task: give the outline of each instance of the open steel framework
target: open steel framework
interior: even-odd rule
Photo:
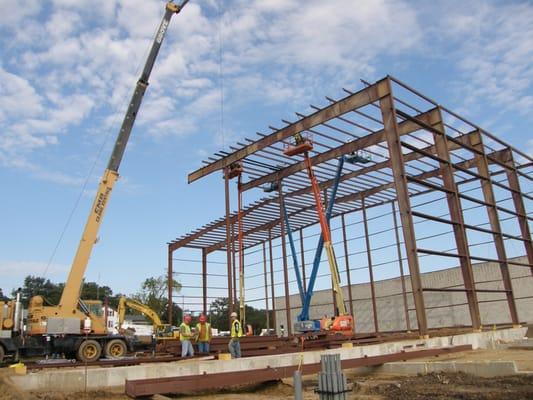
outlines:
[[[361,212],[363,217],[375,330],[379,333],[367,210],[377,206],[388,206],[394,221],[393,233],[402,283],[406,325],[409,330],[408,295],[412,295],[418,332],[423,336],[428,333],[427,310],[424,294],[428,292],[464,292],[473,330],[482,327],[478,293],[498,293],[507,304],[511,323],[520,324],[509,266],[523,268],[533,280],[533,251],[529,223],[532,219],[525,206],[533,197],[520,186],[531,185],[533,166],[531,157],[418,92],[397,79],[389,76],[354,92],[344,89],[346,96],[338,100],[327,97],[329,104],[308,115],[297,114],[298,121],[283,120],[284,127],[268,127],[274,132],[239,142],[230,148],[232,152],[220,151],[206,161],[204,166],[188,175],[189,184],[220,170],[225,178],[225,216],[168,243],[168,279],[173,277],[173,253],[183,247],[201,249],[202,311],[207,312],[207,256],[214,251],[226,252],[225,278],[231,309],[236,299],[236,257],[244,258],[245,250],[256,248],[262,255],[264,271],[264,291],[268,311],[267,259],[270,264],[271,305],[275,312],[272,240],[280,239],[286,319],[291,322],[285,224],[281,205],[285,204],[293,233],[300,232],[301,260],[305,287],[305,269],[303,229],[319,223],[302,156],[290,158],[283,154],[284,147],[291,143],[293,134],[300,133],[312,137],[314,148],[310,154],[314,169],[326,202],[328,189],[333,185],[337,158],[358,151],[365,151],[372,155],[372,162],[345,166],[331,218],[340,220],[343,246],[345,257],[350,312],[357,315],[352,298],[345,217],[354,212]],[[423,287],[419,259],[425,256],[451,257],[460,267],[463,283],[461,288]],[[238,195],[274,182],[280,189],[242,208],[240,229],[238,212],[230,213],[229,168],[240,161],[244,169]],[[443,251],[421,246],[415,232],[415,225],[420,219],[449,227],[455,249]],[[503,286],[499,289],[483,289],[475,285],[472,263],[491,261],[499,264]],[[474,256],[469,238],[471,231],[488,235],[497,257]],[[447,209],[422,212],[412,205],[413,198],[439,192]],[[485,210],[486,223],[469,224],[464,215],[466,204]],[[517,261],[506,253],[505,243],[508,239],[523,246],[526,262]],[[502,220],[515,222],[516,232],[510,235],[502,227]],[[477,184],[476,196],[462,189],[473,182]],[[411,291],[407,292],[404,280],[409,275]],[[239,231],[242,236],[242,248],[239,252]],[[169,284],[169,298],[172,303],[173,293]],[[287,323],[289,335],[292,323]],[[501,193],[509,196],[503,200]]]

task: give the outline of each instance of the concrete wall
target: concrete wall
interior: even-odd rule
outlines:
[[[460,292],[425,292],[424,297],[429,328],[471,325],[469,313],[465,294]],[[401,282],[400,277],[376,282],[375,286],[379,331],[407,330]],[[531,272],[527,267],[509,265],[520,321],[533,323],[533,296],[533,279]],[[357,332],[374,332],[374,325],[370,287],[369,283],[352,285],[353,303]],[[503,293],[478,293],[478,297],[482,324],[487,325],[510,322],[510,316],[507,302]],[[445,288],[450,287],[463,288],[463,283],[460,267],[421,274],[423,288]],[[480,289],[503,289],[499,265],[495,263],[481,263],[473,265],[476,287]],[[310,310],[310,317],[317,320],[327,313],[330,317],[333,313],[332,296],[331,290],[315,291]],[[286,334],[287,326],[284,297],[277,297],[275,301],[276,307],[276,322],[279,335],[280,325],[284,325]],[[411,329],[416,329],[417,325],[409,277],[405,277],[405,282]],[[292,322],[295,321],[301,306],[299,295],[295,294],[290,296]],[[343,287],[344,295],[347,302],[349,297],[347,287]],[[526,257],[518,257],[515,261],[527,263]]]

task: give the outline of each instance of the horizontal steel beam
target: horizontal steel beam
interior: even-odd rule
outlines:
[[[369,104],[388,94],[387,89],[386,81],[382,80],[372,85],[342,99],[277,131],[234,152],[220,159],[193,172],[188,175],[188,183],[191,183],[211,173],[224,168],[250,155],[275,143],[290,137],[297,133],[304,131],[351,111]]]

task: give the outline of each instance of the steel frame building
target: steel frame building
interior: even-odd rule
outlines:
[[[351,292],[350,263],[346,218],[355,211],[362,214],[365,235],[367,263],[375,324],[375,332],[379,332],[374,285],[371,237],[367,212],[372,207],[388,207],[393,226],[391,230],[401,279],[406,322],[409,328],[408,295],[413,297],[418,332],[422,335],[428,334],[426,295],[431,292],[464,292],[473,330],[481,329],[483,323],[480,313],[479,293],[498,293],[507,304],[510,322],[517,326],[520,322],[509,268],[522,268],[533,278],[533,251],[527,206],[531,199],[533,161],[531,157],[391,76],[388,76],[355,92],[345,90],[346,96],[338,100],[327,98],[329,105],[314,108],[314,113],[307,115],[298,114],[297,121],[284,121],[284,127],[269,127],[273,132],[237,143],[230,152],[220,151],[205,161],[205,165],[188,176],[189,184],[220,170],[224,174],[226,215],[190,233],[168,243],[169,298],[172,303],[173,293],[170,284],[174,274],[173,253],[181,248],[199,249],[201,253],[202,311],[208,311],[207,273],[208,255],[217,251],[226,253],[225,277],[230,308],[237,298],[237,265],[245,270],[244,255],[253,248],[261,255],[264,269],[264,290],[268,310],[270,294],[274,308],[274,278],[272,248],[272,240],[280,240],[286,319],[292,321],[289,299],[289,256],[285,240],[286,232],[282,207],[287,207],[293,233],[299,232],[302,272],[306,283],[303,230],[319,223],[302,158],[284,156],[283,150],[297,132],[311,137],[314,144],[311,160],[325,200],[334,179],[336,158],[362,150],[372,155],[372,162],[345,167],[331,217],[340,225],[343,250],[350,312],[357,317]],[[461,267],[463,287],[425,287],[421,279],[420,258],[426,256],[451,258]],[[455,249],[440,250],[435,240],[431,248],[417,236],[415,226],[420,220],[447,227]],[[472,264],[481,261],[498,262],[501,274],[502,289],[482,289],[474,279]],[[243,163],[243,182],[238,186],[239,212],[230,213],[230,170],[237,163]],[[277,194],[266,194],[259,200],[242,207],[240,198],[248,191],[274,183],[278,184]],[[485,235],[494,249],[492,257],[477,254],[471,239],[474,234]],[[510,256],[508,242],[518,243],[528,262],[520,262]],[[469,205],[484,213],[473,223],[465,215]],[[421,205],[441,201],[442,209],[420,212]],[[407,292],[404,281],[408,276],[412,290]],[[428,200],[414,205],[415,198]],[[288,322],[288,334],[292,333]]]

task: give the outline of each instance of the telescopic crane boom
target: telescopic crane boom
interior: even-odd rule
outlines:
[[[106,169],[101,180],[92,206],[74,259],[58,306],[48,307],[43,307],[42,298],[33,298],[30,304],[30,334],[39,334],[46,333],[46,323],[42,323],[49,317],[60,318],[77,318],[84,319],[87,314],[78,310],[78,304],[80,300],[80,290],[88,262],[113,188],[119,176],[118,171],[138,112],[142,102],[143,96],[147,88],[150,75],[170,22],[173,15],[179,13],[189,0],[185,0],[179,5],[170,1],[166,4],[165,13],[159,26],[141,75],[137,82]],[[106,329],[102,322],[95,318],[91,318],[93,323],[92,329],[93,333],[104,333]]]

